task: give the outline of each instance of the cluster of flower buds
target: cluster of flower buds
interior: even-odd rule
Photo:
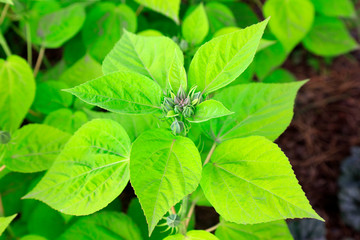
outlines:
[[[171,125],[171,128],[174,134],[177,135],[186,132],[187,128],[185,122],[187,118],[189,118],[195,114],[195,109],[196,105],[202,102],[202,97],[201,92],[195,92],[197,87],[193,87],[186,95],[184,88],[180,87],[176,95],[172,92],[170,92],[169,96],[164,98],[162,105],[162,109],[164,113],[167,118],[172,118],[174,119]]]

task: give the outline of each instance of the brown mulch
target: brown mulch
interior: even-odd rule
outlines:
[[[340,172],[340,164],[350,153],[351,146],[360,146],[360,51],[346,57],[343,56],[334,60],[331,67],[323,68],[321,74],[315,72],[307,65],[298,65],[294,66],[290,63],[286,63],[285,67],[289,69],[300,79],[310,78],[311,80],[300,90],[297,100],[294,118],[290,126],[277,142],[289,158],[295,172],[306,194],[314,208],[326,221],[327,239],[344,239],[348,237],[360,240],[360,233],[353,230],[342,222],[340,215],[337,196],[338,190],[337,182]]]

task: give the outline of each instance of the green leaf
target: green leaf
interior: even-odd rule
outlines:
[[[13,1],[11,0],[0,0],[0,2],[7,4],[14,5]],[[0,233],[0,235],[1,235],[1,234]]]
[[[272,16],[271,20],[269,23],[270,28],[273,33],[277,38],[283,45],[288,53],[304,38],[311,28],[312,26],[315,14],[314,7],[310,0],[268,0],[265,4],[263,10],[265,16],[267,17]]]
[[[174,93],[177,93],[180,87],[184,88],[182,89],[187,89],[187,78],[186,71],[183,65],[183,55],[182,53],[180,57],[178,51],[175,50],[174,57],[172,61],[168,75],[168,82],[170,89],[172,89]]]
[[[323,15],[333,17],[356,17],[356,14],[354,6],[351,0],[340,0],[342,1],[336,0],[311,0],[315,8],[315,11]]]
[[[236,1],[227,3],[227,6],[231,9],[234,14],[236,21],[238,27],[244,28],[250,25],[256,24],[259,20],[258,16],[248,4],[241,2],[234,2]]]
[[[165,93],[169,86],[169,75],[174,72],[173,66],[183,66],[183,53],[174,41],[166,37],[148,37],[140,36],[127,32],[125,32],[121,39],[115,46],[113,50],[108,54],[103,63],[103,70],[104,74],[120,71],[131,71],[139,73],[150,78],[159,84]],[[183,71],[180,67],[177,71]]]
[[[296,77],[291,73],[288,71],[284,69],[277,69],[274,71],[261,82],[268,83],[288,83],[297,81]]]
[[[16,131],[22,122],[34,99],[35,93],[35,83],[32,71],[31,69],[25,60],[17,56],[13,55],[13,56],[8,57],[7,61],[0,59],[0,86],[12,86],[10,87],[0,87],[0,129],[11,132]]]
[[[130,171],[131,183],[144,211],[149,227],[149,233],[151,233],[159,221],[169,209],[186,196],[195,190],[199,183],[202,169],[200,155],[194,143],[189,139],[184,137],[171,135],[170,131],[162,129],[154,129],[145,132],[138,137],[133,144],[131,152]]]
[[[190,9],[188,13],[187,13],[182,25],[182,33],[185,40],[191,44],[197,45],[203,42],[209,31],[209,25],[205,9],[202,3],[201,3],[194,9]]]
[[[70,94],[62,91],[61,90],[69,87],[64,82],[56,81],[49,81],[38,84],[37,86],[35,99],[32,108],[37,111],[46,114],[48,114],[54,111],[62,108],[71,106],[74,97]]]
[[[79,4],[74,4],[68,7],[67,7],[55,12],[45,15],[40,18],[35,18],[30,20],[32,43],[43,46],[47,48],[58,48],[75,35],[81,28],[85,20],[85,11],[83,5]]]
[[[257,53],[254,60],[255,70],[257,77],[261,80],[265,78],[268,74],[279,66],[283,64],[287,58],[288,54],[280,42],[278,42],[264,49]],[[271,61],[268,60],[271,59]]]
[[[231,111],[236,113],[225,117],[211,120],[201,124],[202,129],[210,138],[220,142],[230,139],[250,136],[255,135],[263,136],[271,140],[277,139],[290,123],[293,116],[294,101],[298,90],[306,81],[282,84],[266,84],[260,83],[242,84],[226,88],[214,96],[214,99],[220,101]]]
[[[193,86],[197,85],[199,90],[207,94],[217,90],[227,85],[233,81],[249,66],[253,59],[257,49],[268,20],[268,19],[260,23],[244,29],[228,34],[215,38],[201,46],[195,55],[190,65],[189,72],[189,85]]]
[[[60,81],[66,83],[69,87],[73,87],[99,77],[103,75],[101,65],[89,55],[85,55],[84,57],[79,60],[62,74],[60,77]]]
[[[222,28],[230,26],[236,26],[236,21],[234,15],[230,9],[227,6],[217,2],[211,2],[206,4],[205,9],[208,17],[210,33],[214,34],[217,31]]]
[[[226,220],[232,222],[240,224],[255,224],[289,218],[314,218],[322,220],[311,207],[295,176],[288,160],[279,147],[275,144],[263,137],[257,136],[229,140],[219,145],[215,150],[209,163],[204,166],[201,182],[201,186],[206,197],[214,207],[217,212]]]
[[[49,169],[71,136],[71,135],[49,126],[40,124],[28,124],[13,134],[11,141],[7,145],[8,149],[4,159],[4,164],[12,171],[28,173],[42,171]]]
[[[142,240],[141,236],[140,231],[136,225],[131,219],[131,218],[122,213],[116,212],[108,212],[104,211],[90,216],[84,217],[80,219],[68,228],[65,233],[58,238],[58,240],[88,239],[125,240]]]
[[[219,240],[217,237],[210,233],[203,230],[193,230],[186,233],[186,236],[179,234],[169,236],[163,240]]]
[[[124,4],[117,6],[115,4],[107,2],[100,2],[92,7],[87,16],[82,32],[82,36],[87,49],[92,56],[99,61],[102,61],[122,35],[125,29],[131,32],[135,32],[137,28],[137,20],[135,12],[131,8]]]
[[[139,4],[149,8],[166,16],[170,18],[176,22],[178,25],[179,23],[179,12],[180,8],[181,0],[173,0],[169,1],[159,0],[134,0]]]
[[[244,225],[233,223],[228,222],[222,219],[221,218],[220,225],[216,230],[215,234],[219,239],[224,240],[235,240],[233,239],[240,240],[292,240],[293,238],[289,230],[285,221],[281,220],[272,222],[256,224],[252,225]]]
[[[71,133],[72,134],[76,132],[80,127],[88,121],[88,119],[85,113],[80,111],[73,112],[69,109],[63,108],[65,109],[60,109],[49,114],[45,119],[43,123],[50,126],[57,128],[65,132]]]
[[[0,237],[2,234],[10,224],[15,218],[18,215],[16,214],[13,215],[8,217],[0,217]]]
[[[191,122],[199,123],[202,122],[207,121],[213,118],[217,118],[232,114],[234,113],[230,111],[220,102],[215,100],[208,100],[203,102],[196,106],[195,111],[195,115],[189,119],[187,119]]]
[[[137,114],[153,113],[160,112],[160,102],[162,94],[159,85],[143,75],[133,72],[116,72],[103,76],[70,89],[64,90],[71,93],[87,103],[118,113]]]
[[[344,54],[359,48],[359,47],[355,40],[352,38],[345,25],[342,21],[336,18],[330,17],[321,16],[317,16],[315,19],[314,26],[304,40],[303,43],[306,49],[315,54],[321,56],[328,57],[332,57]]]
[[[47,240],[47,239],[41,236],[30,234],[32,235],[27,235],[20,238],[20,240]]]
[[[70,139],[52,166],[35,188],[23,198],[30,198],[39,200],[44,202],[53,208],[63,213],[71,215],[85,215],[93,213],[105,207],[119,195],[127,184],[129,179],[129,157],[131,142],[122,126],[111,120],[98,119],[89,122],[81,127]]]
[[[163,35],[160,31],[152,29],[148,29],[137,33],[137,35],[142,36],[163,36]]]
[[[122,114],[106,112],[98,112],[85,109],[85,112],[89,118],[89,120],[101,118],[106,119],[110,119],[115,121],[121,124],[127,132],[132,142],[143,132],[152,128],[156,127],[160,124],[157,118],[152,114],[134,115]]]
[[[200,186],[190,195],[192,201],[196,203],[197,207],[198,206],[212,207],[212,206],[206,198]]]

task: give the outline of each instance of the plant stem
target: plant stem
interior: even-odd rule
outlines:
[[[4,51],[8,58],[11,54],[11,51],[2,33],[0,31],[0,44],[4,50]]]
[[[3,171],[6,167],[6,165],[4,165],[0,167],[0,172]]]
[[[173,205],[171,208],[171,210],[172,214],[176,214],[176,211]]]
[[[137,8],[136,13],[136,15],[139,16],[142,11],[143,11],[144,7],[145,6],[141,5]]]
[[[2,202],[2,197],[0,193],[0,217],[3,217],[4,215],[4,210]]]
[[[28,63],[31,67],[32,65],[32,45],[31,38],[30,25],[27,21],[25,25],[26,29],[26,34],[27,50],[27,57]]]
[[[220,223],[219,223],[215,225],[205,230],[205,231],[210,232],[212,232],[217,229],[220,225]]]
[[[262,2],[259,0],[254,0],[255,4],[260,8],[261,11],[263,7],[263,6]]]
[[[5,5],[0,17],[0,25],[2,25],[3,21],[4,21],[8,10],[10,6],[11,5],[7,4]]]
[[[215,141],[212,146],[210,151],[209,152],[203,165],[204,166],[209,162],[214,151],[217,145],[217,142]]]
[[[45,51],[45,47],[43,46],[41,46],[39,53],[39,54],[34,70],[34,77],[36,77],[39,71],[44,55]]]
[[[187,211],[188,207],[189,195],[185,196],[182,201],[182,205],[181,209],[182,207],[180,218],[181,220],[185,218]],[[180,230],[181,234],[183,234],[185,236],[187,232],[187,226],[185,221],[184,223],[180,225]]]
[[[187,229],[193,213],[194,213],[195,208],[196,204],[196,201],[193,201],[191,205],[188,213],[186,219],[185,225],[186,229]]]

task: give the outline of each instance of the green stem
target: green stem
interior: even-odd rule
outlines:
[[[45,47],[43,46],[41,46],[39,53],[39,54],[34,70],[34,77],[36,77],[40,69],[41,65],[44,55],[45,51]]]
[[[196,204],[196,201],[193,201],[188,212],[186,219],[185,225],[186,229],[187,229],[193,213],[194,213],[195,208]]]
[[[139,16],[142,11],[143,11],[144,7],[145,6],[141,5],[137,8],[136,13],[136,15]]]
[[[4,210],[2,202],[2,197],[0,193],[0,217],[4,217]]]
[[[205,230],[205,231],[210,232],[212,232],[216,230],[220,225],[220,223],[219,223],[215,225]]]
[[[261,11],[263,9],[263,5],[261,1],[259,0],[254,0],[255,4],[260,8]]]
[[[32,45],[31,38],[30,25],[27,21],[25,25],[26,29],[26,34],[27,50],[27,57],[28,63],[31,67],[32,65]]]
[[[217,145],[217,142],[215,141],[212,146],[211,149],[208,154],[204,162],[203,166],[204,166],[209,162],[214,151]]]
[[[10,6],[11,5],[7,4],[5,5],[0,17],[0,25],[2,25],[2,24],[5,19],[7,13]]]
[[[0,44],[4,50],[4,51],[8,58],[11,54],[11,51],[2,33],[0,31]]]
[[[187,195],[182,201],[182,210],[181,212],[180,219],[185,219],[186,215],[187,215],[188,203],[189,199],[189,195]],[[181,234],[183,234],[185,236],[187,232],[187,226],[185,225],[186,223],[185,221],[182,225],[181,223],[180,230]]]

